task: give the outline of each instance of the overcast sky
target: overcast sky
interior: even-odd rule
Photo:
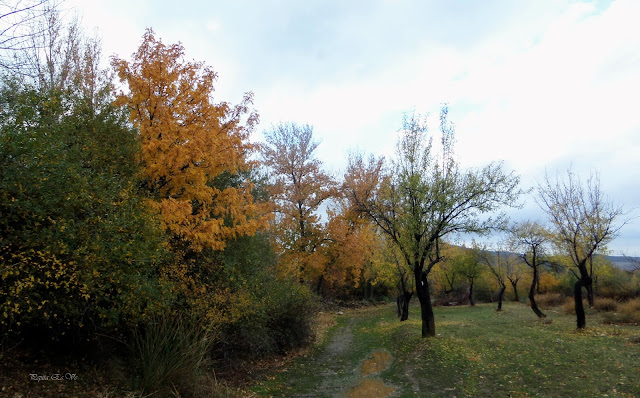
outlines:
[[[525,186],[535,186],[546,175],[565,174],[569,166],[585,179],[591,171],[599,172],[602,188],[613,201],[640,215],[640,7],[638,0],[596,1],[540,0],[427,1],[375,0],[351,1],[284,0],[280,1],[66,0],[65,7],[78,12],[88,29],[98,28],[105,54],[130,59],[147,27],[152,27],[164,43],[183,42],[188,58],[206,62],[219,74],[216,99],[237,103],[247,91],[253,92],[261,121],[255,140],[261,140],[261,131],[282,120],[313,124],[315,137],[321,141],[317,155],[338,175],[345,167],[348,150],[392,156],[396,135],[405,112],[430,113],[433,124],[432,133],[437,135],[437,121],[440,104],[449,103],[451,120],[456,126],[458,159],[466,168],[504,159],[506,169],[519,173]],[[622,228],[620,237],[609,246],[617,254],[640,255],[640,218]],[[524,209],[509,213],[515,218],[545,219],[531,196]]]

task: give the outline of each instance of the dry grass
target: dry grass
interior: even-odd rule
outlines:
[[[594,306],[597,311],[602,312],[616,312],[618,308],[618,302],[613,299],[609,298],[595,298],[594,302]]]
[[[628,301],[624,303],[619,303],[617,307],[617,311],[613,313],[606,313],[603,317],[603,322],[613,324],[635,324],[640,325],[640,298],[636,298]]]
[[[543,309],[548,309],[560,306],[564,304],[566,299],[565,295],[558,293],[548,293],[544,294],[538,295],[534,298],[539,307]]]

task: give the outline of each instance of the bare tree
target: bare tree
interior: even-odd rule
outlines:
[[[477,252],[478,259],[483,265],[487,266],[496,279],[500,288],[498,296],[498,305],[496,311],[501,311],[505,292],[506,290],[506,281],[510,280],[511,282],[517,297],[516,285],[519,278],[515,276],[513,271],[515,263],[514,262],[512,256],[501,247],[494,251],[489,251],[485,246]]]
[[[619,231],[628,221],[622,207],[614,204],[605,197],[600,188],[600,182],[597,174],[591,174],[584,184],[572,171],[568,170],[566,179],[556,178],[554,182],[546,174],[544,183],[538,186],[538,202],[540,206],[546,213],[553,227],[553,241],[561,251],[569,255],[578,273],[571,269],[577,280],[574,287],[574,298],[578,329],[584,328],[586,324],[584,309],[582,301],[582,287],[589,289],[592,285],[592,278],[587,267],[589,261],[595,253],[609,242],[615,238]]]
[[[545,245],[548,241],[548,232],[537,222],[526,221],[515,225],[511,229],[509,238],[511,247],[520,253],[523,260],[533,271],[532,282],[528,295],[532,311],[540,318],[547,317],[538,307],[535,301],[535,297],[536,287],[539,281],[539,268],[543,261],[543,257],[545,253]]]
[[[507,255],[506,261],[507,269],[507,278],[511,284],[514,292],[514,302],[520,302],[517,285],[523,274],[523,265],[521,261],[516,257],[512,255]]]
[[[23,51],[31,50],[34,44],[34,38],[42,35],[44,32],[42,21],[47,19],[57,7],[57,2],[52,0],[22,0],[14,1],[0,0],[0,69],[7,71],[14,72],[22,67],[24,59],[22,56]]]

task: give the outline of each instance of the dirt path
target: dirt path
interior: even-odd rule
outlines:
[[[329,340],[321,350],[310,355],[302,368],[307,369],[304,374],[289,374],[284,382],[291,389],[291,393],[286,395],[293,397],[303,397],[382,398],[390,396],[396,389],[392,386],[386,384],[379,375],[391,366],[393,360],[391,353],[376,346],[373,350],[366,348],[363,352],[362,341],[354,341],[354,330],[362,331],[367,328],[362,324],[371,319],[367,313],[361,316],[352,316],[342,324],[338,325],[331,335]]]

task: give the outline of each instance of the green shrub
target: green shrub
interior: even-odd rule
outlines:
[[[312,336],[311,319],[314,312],[314,306],[311,294],[308,288],[292,280],[284,280],[277,278],[273,278],[264,282],[259,293],[260,298],[253,299],[248,314],[239,319],[235,322],[224,325],[221,330],[217,348],[219,357],[230,358],[241,358],[261,356],[285,353],[291,349],[301,346],[310,341]]]

